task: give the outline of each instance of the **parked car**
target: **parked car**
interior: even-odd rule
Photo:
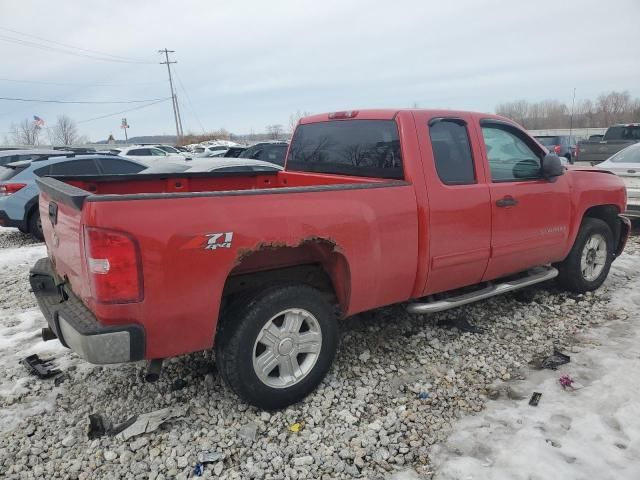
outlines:
[[[200,158],[205,157],[212,157],[223,156],[228,151],[230,147],[222,145],[212,145],[202,146],[203,145],[194,147],[195,156]]]
[[[239,157],[241,153],[245,151],[248,148],[244,146],[239,146],[237,147],[230,147],[227,151],[223,156],[227,158],[235,158]]]
[[[15,150],[8,150],[0,151],[0,166],[19,161],[45,159],[54,156],[65,156],[74,152],[68,151],[40,149],[17,149]]]
[[[183,155],[181,156],[192,158],[194,155],[190,153],[179,149],[176,147],[174,147],[166,145],[153,145],[154,148],[157,148],[162,150],[168,154],[171,155]]]
[[[285,142],[261,142],[249,147],[240,154],[238,158],[247,158],[265,161],[283,166],[284,164],[286,154],[289,144]]]
[[[630,123],[628,124],[619,124],[609,127],[600,141],[592,141],[580,142],[576,154],[576,161],[588,165],[597,165],[631,144],[640,142],[640,123]]]
[[[302,119],[294,132],[285,170],[229,175],[184,172],[140,181],[140,175],[120,179],[40,178],[40,206],[48,254],[31,269],[31,285],[48,325],[43,337],[55,336],[89,362],[103,364],[150,359],[149,378],[157,378],[164,358],[215,348],[216,365],[224,381],[247,402],[264,409],[280,408],[301,400],[315,388],[328,371],[338,346],[337,319],[394,303],[405,303],[412,314],[436,312],[556,278],[560,287],[577,293],[595,290],[606,280],[612,261],[623,251],[631,222],[618,214],[625,210],[625,184],[612,173],[591,169],[565,169],[556,155],[548,153],[517,124],[497,115],[437,110],[365,110],[316,115]]]
[[[17,228],[24,233],[30,233],[37,239],[43,239],[38,202],[39,190],[35,178],[46,175],[70,175],[129,174],[137,173],[145,168],[144,164],[126,159],[113,156],[95,155],[72,155],[66,156],[51,157],[43,160],[26,160],[10,163],[0,168],[0,226]]]
[[[534,137],[550,151],[561,157],[566,159],[568,163],[572,163],[575,155],[577,140],[575,136],[563,135],[542,135]]]
[[[627,206],[626,215],[635,218],[640,218],[640,143],[636,143],[625,148],[614,155],[605,161],[597,165],[597,168],[610,171],[621,177],[625,184],[627,193]]]
[[[110,149],[109,151],[123,157],[129,158],[151,165],[157,162],[163,162],[167,161],[172,162],[180,162],[188,160],[186,157],[181,154],[170,154],[159,148],[144,146],[130,146],[132,147],[114,148]]]
[[[77,154],[92,154],[97,153],[96,149],[92,147],[75,147],[61,146],[59,147],[53,147],[54,150],[57,150],[70,151]]]

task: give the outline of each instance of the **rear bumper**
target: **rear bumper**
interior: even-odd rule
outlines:
[[[49,326],[64,346],[71,349],[90,363],[100,364],[122,363],[143,360],[145,351],[145,331],[140,325],[103,326],[99,323],[91,311],[66,287],[64,282],[56,275],[48,258],[42,258],[35,264],[30,273],[30,283],[40,308]]]
[[[4,210],[0,210],[0,227],[8,227],[15,228],[24,229],[25,225],[24,220],[17,220],[10,218]]]

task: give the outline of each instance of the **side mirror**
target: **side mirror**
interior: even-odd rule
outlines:
[[[551,182],[555,182],[557,178],[565,173],[565,168],[562,164],[561,160],[557,155],[553,153],[549,153],[543,158],[542,163],[542,176],[547,180]]]

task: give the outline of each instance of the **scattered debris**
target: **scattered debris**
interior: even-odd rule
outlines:
[[[112,427],[111,422],[100,414],[90,414],[89,418],[88,439],[93,440],[102,437],[106,435],[111,431]]]
[[[300,431],[304,428],[304,423],[302,422],[298,423],[294,423],[294,424],[290,426],[289,430],[294,433],[298,433]]]
[[[422,400],[428,399],[429,397],[429,393],[427,392],[421,392],[418,394],[418,398]]]
[[[69,379],[69,377],[66,373],[62,373],[64,374],[59,375],[54,378],[54,384],[56,387],[59,386],[65,381]]]
[[[224,459],[226,454],[219,452],[200,451],[197,456],[199,463],[204,464],[216,462]]]
[[[133,417],[124,423],[127,423],[134,419],[135,419],[129,426],[116,435],[116,438],[122,440],[126,440],[134,436],[155,431],[164,423],[171,419],[180,418],[186,414],[185,408],[165,408],[156,411]]]
[[[572,385],[574,382],[572,378],[568,375],[565,374],[560,376],[559,381],[560,384],[564,389],[572,387]]]
[[[537,358],[528,363],[532,368],[541,369],[547,369],[556,370],[560,366],[566,364],[570,362],[570,356],[564,354],[556,349],[555,348],[552,355],[542,358]]]
[[[253,422],[250,422],[240,427],[237,433],[240,437],[248,440],[255,441],[257,432],[257,424]]]
[[[477,326],[473,325],[467,320],[463,318],[458,317],[454,318],[450,318],[438,321],[438,326],[452,329],[453,328],[457,328],[460,332],[478,333],[482,333],[483,329]]]
[[[52,377],[61,373],[61,371],[53,367],[52,364],[53,359],[49,359],[45,360],[39,358],[38,354],[33,354],[19,361],[27,368],[31,374],[32,374],[37,376],[42,379],[46,379]]]
[[[531,397],[529,401],[529,405],[533,406],[537,406],[539,402],[542,395],[542,393],[536,392],[534,392]]]
[[[177,378],[173,383],[170,390],[172,391],[176,391],[184,389],[188,384],[184,379],[180,378]]]
[[[203,475],[204,471],[204,465],[201,463],[197,463],[194,469],[193,474],[194,476],[199,477]]]

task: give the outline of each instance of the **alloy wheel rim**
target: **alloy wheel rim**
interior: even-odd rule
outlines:
[[[584,246],[581,258],[580,268],[584,279],[588,281],[593,281],[597,279],[604,269],[607,258],[607,250],[606,241],[603,235],[596,233],[591,236]]]
[[[322,334],[319,322],[313,314],[306,310],[297,308],[291,308],[282,311],[268,320],[260,331],[254,344],[253,353],[253,364],[254,372],[263,383],[273,388],[288,388],[298,383],[307,377],[317,362],[322,346]]]

